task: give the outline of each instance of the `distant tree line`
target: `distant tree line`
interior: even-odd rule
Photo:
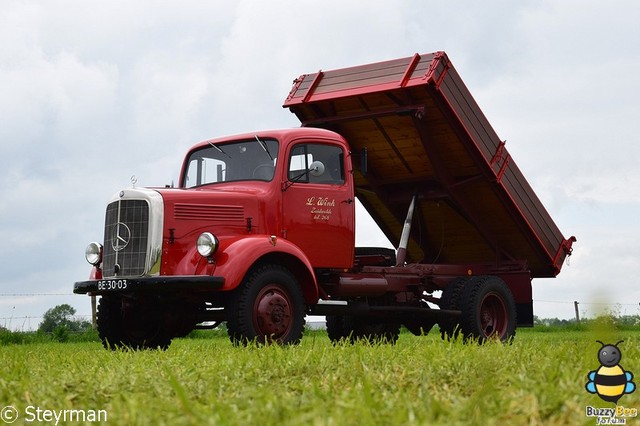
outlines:
[[[0,344],[23,343],[50,341],[64,342],[71,341],[99,341],[98,333],[92,327],[91,322],[75,317],[76,309],[67,304],[61,304],[47,310],[44,314],[37,330],[26,332],[12,331],[0,325]],[[594,318],[575,319],[543,318],[534,315],[534,327],[542,331],[546,330],[563,329],[584,330],[596,327],[604,327],[612,329],[640,329],[640,315],[620,315],[618,309],[604,313]]]
[[[614,313],[609,312],[600,315],[594,318],[584,318],[579,321],[575,319],[541,318],[534,316],[534,327],[554,327],[561,328],[565,327],[574,328],[584,327],[603,326],[616,329],[627,329],[640,327],[640,315],[617,315]]]
[[[37,331],[44,333],[53,333],[55,340],[63,342],[69,340],[69,333],[84,333],[92,328],[91,322],[75,318],[76,310],[68,304],[60,304],[46,311]]]
[[[60,304],[46,311],[42,317],[42,321],[36,331],[24,332],[11,331],[4,327],[0,326],[0,344],[17,343],[23,343],[47,341],[55,341],[59,342],[97,340],[97,333],[92,328],[91,322],[79,319],[75,317],[76,311],[73,307],[67,304]]]

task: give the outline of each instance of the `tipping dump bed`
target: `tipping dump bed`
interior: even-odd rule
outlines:
[[[533,277],[552,277],[558,274],[565,258],[570,252],[574,238],[565,239],[490,125],[443,51],[367,65],[303,75],[297,79],[284,105],[297,115],[303,126],[323,127],[337,132],[348,140],[356,163],[359,153],[366,148],[368,153],[367,173],[354,170],[357,196],[391,242],[397,246],[411,198],[416,195],[418,200],[407,257],[413,262],[458,264],[489,263],[498,266],[516,261],[526,261]]]

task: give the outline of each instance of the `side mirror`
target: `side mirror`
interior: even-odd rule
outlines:
[[[325,171],[325,166],[322,162],[318,161],[315,161],[310,164],[309,168],[309,172],[311,176],[317,177],[321,176]]]

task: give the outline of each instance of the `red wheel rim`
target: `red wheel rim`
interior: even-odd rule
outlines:
[[[292,328],[293,308],[288,295],[281,287],[275,284],[269,284],[262,289],[256,298],[254,306],[254,326],[258,336],[263,337],[267,340],[278,340],[287,335]]]
[[[506,334],[508,326],[508,317],[507,308],[504,301],[500,295],[494,292],[486,294],[481,302],[480,313],[480,324],[482,334],[486,337],[496,337],[501,338]]]

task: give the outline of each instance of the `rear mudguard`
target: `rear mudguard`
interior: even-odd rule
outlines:
[[[221,290],[232,290],[240,285],[246,275],[253,266],[259,263],[275,263],[287,267],[296,277],[302,288],[305,299],[308,304],[315,304],[318,299],[318,287],[316,278],[311,264],[304,252],[298,247],[285,239],[267,235],[241,236],[233,239],[220,241],[220,247],[213,257],[215,268],[212,275],[224,277],[224,284]]]

